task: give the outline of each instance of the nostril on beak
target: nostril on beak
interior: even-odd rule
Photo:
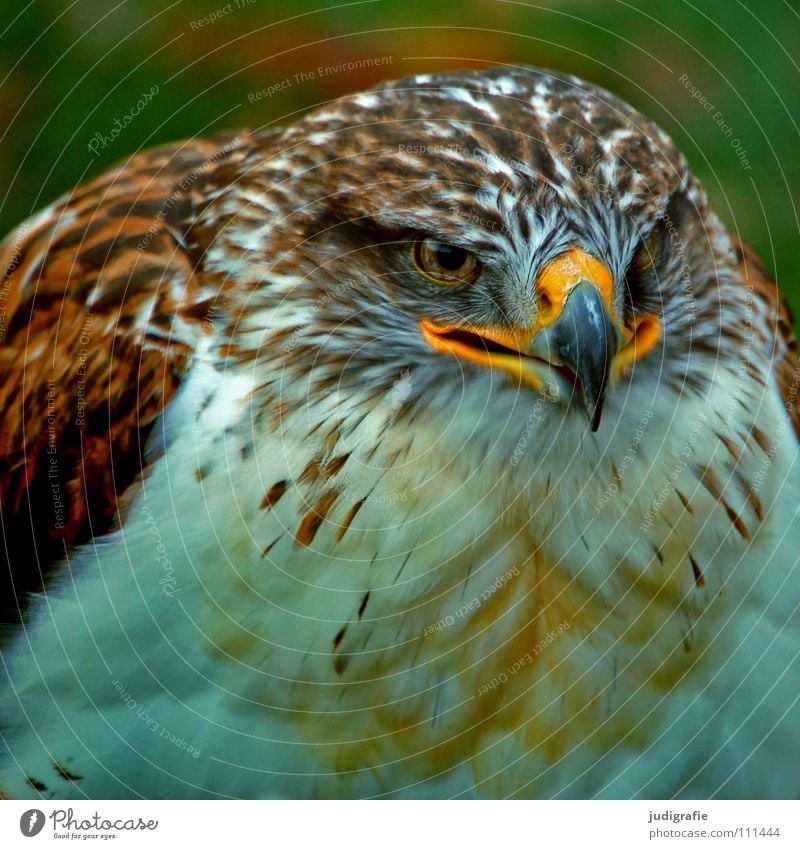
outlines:
[[[543,292],[539,294],[539,312],[542,317],[548,317],[552,310],[552,302],[546,293]]]

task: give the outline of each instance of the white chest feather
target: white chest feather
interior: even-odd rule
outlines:
[[[695,411],[696,432],[678,427],[644,402],[625,428],[591,444],[568,431],[548,441],[534,425],[483,444],[478,423],[451,422],[444,434],[424,412],[409,429],[392,422],[396,409],[374,409],[355,426],[350,411],[310,423],[303,409],[281,415],[252,406],[249,382],[197,373],[172,411],[165,438],[168,445],[118,532],[78,553],[60,586],[43,598],[10,655],[1,714],[12,719],[0,785],[13,796],[41,786],[52,796],[489,795],[748,795],[736,763],[749,756],[772,769],[765,796],[800,792],[779,729],[796,717],[797,660],[789,636],[796,635],[798,459],[779,441],[753,493],[738,487],[739,473],[755,481],[767,452],[752,439],[732,472],[699,482],[696,469],[719,464],[721,417],[711,409]]]

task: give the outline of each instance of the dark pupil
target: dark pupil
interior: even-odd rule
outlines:
[[[455,271],[461,268],[465,264],[467,253],[464,249],[444,244],[439,244],[436,250],[436,260],[440,267],[448,271]]]

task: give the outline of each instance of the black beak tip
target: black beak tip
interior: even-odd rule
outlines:
[[[590,426],[592,432],[596,432],[599,427],[601,419],[603,407],[603,400],[602,395],[595,404],[587,404],[586,408],[589,416]]]

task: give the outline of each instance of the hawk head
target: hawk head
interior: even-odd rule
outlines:
[[[720,328],[744,307],[724,284],[738,273],[733,246],[680,152],[657,126],[613,95],[575,78],[532,69],[497,69],[405,78],[325,106],[269,141],[269,151],[254,159],[205,211],[204,220],[224,221],[208,263],[236,279],[248,305],[235,330],[235,347],[282,355],[284,386],[303,385],[306,399],[330,399],[329,409],[371,404],[395,424],[424,412],[459,441],[477,436],[474,423],[490,414],[496,431],[505,431],[508,450],[535,409],[547,432],[578,443],[591,431],[613,431],[637,390],[668,392],[667,410],[684,393],[702,394],[719,359]],[[735,357],[735,339],[722,338]],[[482,425],[479,435],[491,444],[492,437]],[[641,402],[629,416],[639,420]]]

